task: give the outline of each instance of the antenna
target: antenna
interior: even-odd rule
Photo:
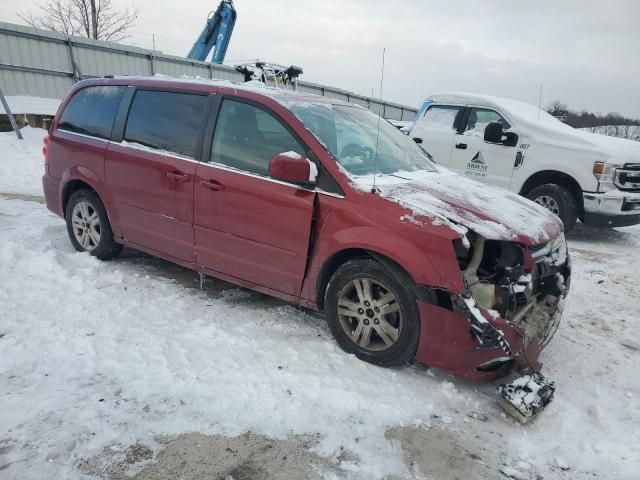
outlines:
[[[541,81],[540,86],[539,99],[538,120],[540,120],[540,115],[542,99],[542,83]]]
[[[380,124],[382,113],[381,109],[382,101],[382,97],[384,73],[385,59],[385,54],[386,48],[383,48],[382,57],[381,77],[380,82],[380,98],[378,107],[379,111],[377,127],[376,141],[376,145],[374,159],[373,186],[370,192],[375,193],[376,191],[377,160],[379,139],[380,128]]]

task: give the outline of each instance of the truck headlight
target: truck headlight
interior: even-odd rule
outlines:
[[[597,192],[604,192],[616,189],[614,182],[614,178],[616,173],[616,169],[622,166],[615,164],[609,164],[605,162],[594,162],[593,173],[596,178],[598,182]]]

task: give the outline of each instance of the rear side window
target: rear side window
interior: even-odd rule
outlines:
[[[63,112],[59,125],[60,129],[106,139],[110,138],[114,120],[120,101],[126,87],[110,86],[97,86],[83,89],[77,92],[72,98]]]
[[[196,146],[206,104],[206,96],[193,94],[156,91],[137,90],[131,106],[125,130],[124,139],[129,142],[134,142],[155,149],[167,151],[192,158],[196,156]]]

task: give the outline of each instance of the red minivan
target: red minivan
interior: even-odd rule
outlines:
[[[570,279],[570,267],[562,224],[551,212],[519,196],[463,178],[442,168],[425,150],[365,108],[333,99],[287,91],[203,80],[122,77],[77,82],[60,107],[44,145],[46,168],[43,183],[48,208],[65,219],[72,246],[106,261],[116,256],[124,245],[325,314],[331,331],[342,348],[359,358],[382,366],[397,366],[415,360],[473,380],[496,378],[512,370],[537,372],[539,354],[557,328]]]

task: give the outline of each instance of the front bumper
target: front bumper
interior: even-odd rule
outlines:
[[[421,334],[415,360],[450,373],[474,381],[490,381],[504,376],[514,371],[524,374],[539,371],[542,366],[539,360],[541,351],[548,343],[558,327],[562,315],[564,300],[570,286],[571,264],[568,256],[566,263],[552,272],[548,272],[549,277],[561,274],[563,285],[563,292],[554,303],[549,304],[549,292],[539,292],[526,307],[526,314],[516,316],[517,320],[508,321],[492,311],[479,307],[475,309],[482,317],[479,321],[489,325],[491,330],[498,333],[499,340],[495,342],[481,341],[468,314],[455,307],[456,298],[463,298],[459,295],[451,293],[452,303],[451,308],[418,301],[421,324]]]
[[[583,193],[584,205],[584,216],[583,221],[586,225],[603,228],[608,228],[628,226],[634,225],[640,223],[640,193],[634,192],[625,192],[617,190],[611,192],[601,193]]]

